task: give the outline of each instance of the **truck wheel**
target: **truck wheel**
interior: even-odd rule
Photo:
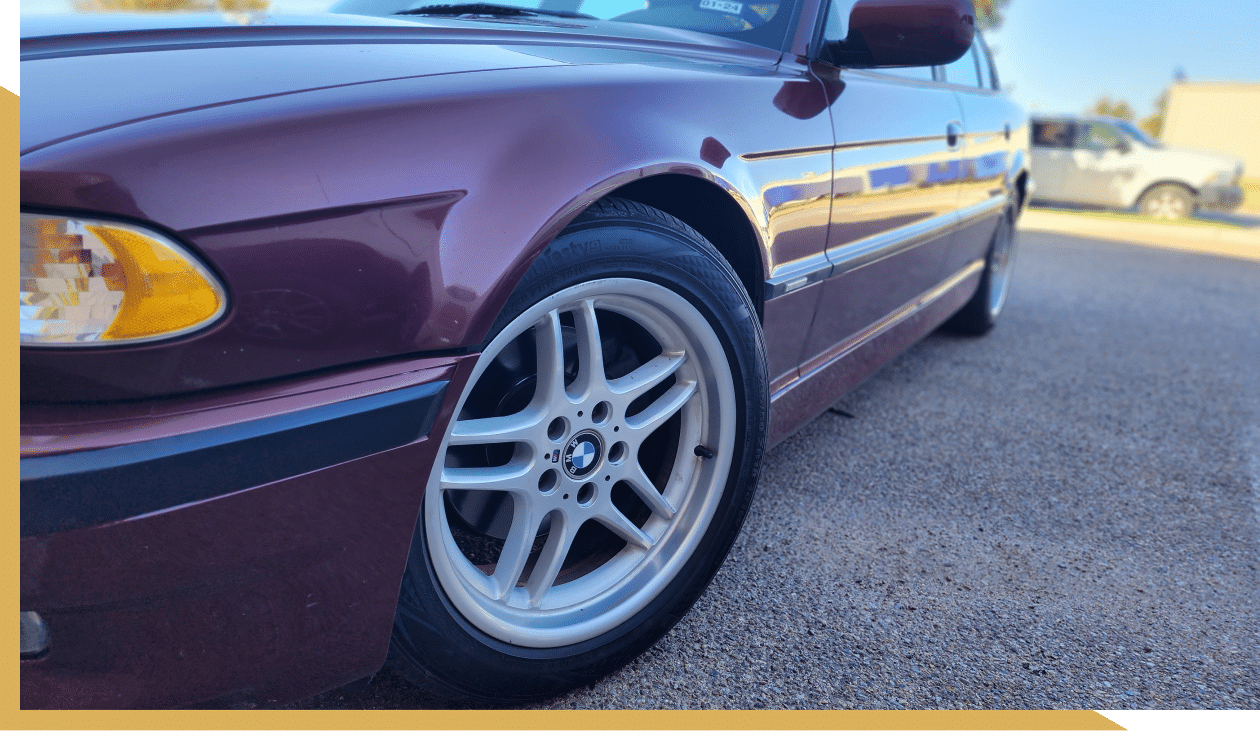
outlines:
[[[1185,218],[1193,214],[1194,210],[1194,201],[1191,192],[1183,186],[1175,183],[1167,183],[1154,186],[1143,194],[1139,202],[1139,211],[1144,215],[1163,220],[1175,220]]]

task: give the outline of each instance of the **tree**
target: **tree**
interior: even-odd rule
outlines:
[[[1134,113],[1131,107],[1124,100],[1119,100],[1113,101],[1109,96],[1103,96],[1092,107],[1086,110],[1087,114],[1093,115],[1114,117],[1128,121],[1132,121]]]
[[[94,12],[117,12],[121,11],[140,12],[173,12],[194,11],[207,12],[219,10],[226,11],[262,11],[268,8],[270,0],[74,0],[73,6],[79,11]]]
[[[1143,130],[1155,138],[1160,138],[1166,121],[1169,96],[1169,90],[1165,89],[1154,102],[1155,113],[1145,118],[1139,123]],[[1187,75],[1183,67],[1177,66],[1173,73],[1173,84],[1183,84],[1187,79]]]
[[[981,30],[995,30],[1000,27],[1003,20],[1003,12],[1011,0],[973,0],[976,16],[977,27]]]
[[[1167,113],[1167,109],[1169,97],[1169,93],[1166,89],[1159,96],[1154,103],[1155,113],[1141,120],[1140,124],[1141,128],[1153,137],[1158,139],[1162,134]]]

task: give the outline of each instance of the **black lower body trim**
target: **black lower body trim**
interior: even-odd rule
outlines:
[[[407,444],[427,434],[432,427],[448,382],[441,381],[197,432],[109,448],[21,459],[21,536],[26,537],[104,523],[198,501],[316,470]]]

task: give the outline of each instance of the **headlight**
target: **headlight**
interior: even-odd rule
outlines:
[[[1231,170],[1222,171],[1215,174],[1208,180],[1207,185],[1214,186],[1232,186],[1238,184],[1242,176],[1242,166],[1238,165],[1235,169]]]
[[[20,329],[22,345],[79,345],[139,342],[178,336],[203,327],[217,320],[226,309],[226,291],[213,274],[184,248],[160,234],[133,225],[89,219],[22,213],[20,240]]]

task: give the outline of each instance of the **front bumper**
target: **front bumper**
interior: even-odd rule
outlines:
[[[21,508],[21,610],[39,612],[52,638],[47,653],[21,662],[22,708],[89,708],[268,705],[305,697],[373,673],[384,663],[401,579],[436,443],[427,434],[443,432],[472,358],[445,358],[414,361],[176,404],[153,403],[110,407],[23,407]]]
[[[1199,191],[1198,204],[1202,209],[1230,212],[1241,206],[1244,198],[1244,191],[1240,185],[1222,186],[1215,186],[1209,185],[1204,187]]]

